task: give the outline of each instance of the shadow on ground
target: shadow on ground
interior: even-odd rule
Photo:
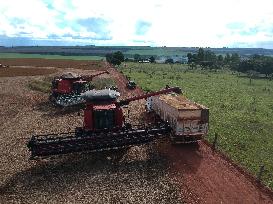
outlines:
[[[156,182],[160,177],[165,175],[169,165],[164,155],[156,154],[145,160],[132,160],[126,159],[122,162],[122,158],[126,157],[123,152],[100,152],[102,153],[83,154],[71,155],[60,158],[56,158],[38,163],[38,162],[31,168],[13,175],[4,185],[0,187],[0,194],[7,195],[12,194],[21,195],[35,193],[39,192],[53,194],[58,194],[78,184],[83,186],[87,184],[91,186],[95,185],[100,186],[104,185],[108,187],[112,185],[117,187],[120,185],[130,185],[135,182],[135,179],[143,179],[147,182]],[[113,158],[113,153],[117,156]]]
[[[84,109],[84,105],[73,106],[69,107],[59,107],[52,104],[52,102],[48,101],[44,101],[35,105],[34,110],[36,110],[42,112],[45,117],[59,117],[67,115],[74,113],[78,113],[82,110]]]

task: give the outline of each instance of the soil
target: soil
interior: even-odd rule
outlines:
[[[93,70],[105,69],[104,64],[104,62],[100,61],[95,61],[83,60],[81,61],[75,60],[47,59],[31,59],[25,58],[27,59],[21,58],[23,59],[0,59],[0,63],[4,65],[9,65],[10,67],[15,66],[27,66],[44,67],[48,67],[65,68],[84,69],[88,70],[92,69]]]
[[[16,66],[17,67],[1,68],[0,69],[0,77],[6,77],[23,76],[27,76],[44,75],[48,75],[56,72],[58,71],[54,68],[36,68],[38,67],[33,68]]]
[[[197,145],[171,145],[169,141],[163,140],[149,144],[131,148],[123,152],[82,153],[63,156],[58,156],[37,161],[28,160],[29,154],[26,144],[32,134],[41,134],[73,131],[75,127],[82,126],[82,117],[83,111],[79,109],[70,109],[62,110],[54,108],[48,101],[48,96],[42,93],[29,90],[27,85],[31,80],[42,80],[45,76],[30,76],[26,72],[26,76],[0,77],[0,95],[1,99],[0,126],[0,203],[273,203],[273,193],[258,182],[246,172],[242,170],[222,154],[214,150],[205,142],[201,142]],[[71,71],[81,74],[92,74],[99,69],[108,69],[110,76],[114,78],[123,98],[138,95],[143,93],[141,89],[130,90],[126,88],[127,79],[113,68],[103,62],[98,66],[97,62],[87,61],[31,59],[1,60],[1,63],[13,66],[18,66],[22,69],[28,68],[33,70],[43,66],[53,73],[39,73],[54,76],[64,72]],[[127,120],[132,123],[143,123],[149,119],[145,111],[144,105],[145,100],[130,103],[123,111],[131,113]]]

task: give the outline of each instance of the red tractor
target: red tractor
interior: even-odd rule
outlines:
[[[106,73],[109,74],[109,72],[108,71],[104,71],[94,75],[82,76],[72,73],[67,73],[53,79],[52,83],[52,87],[51,91],[50,100],[51,101],[55,104],[63,107],[81,104],[84,103],[84,99],[81,96],[81,94],[87,91],[92,89],[92,88],[89,83],[95,77]]]
[[[83,127],[76,128],[75,132],[67,133],[55,134],[32,136],[31,140],[28,143],[28,147],[31,152],[32,158],[38,157],[84,151],[98,151],[125,148],[136,145],[147,143],[165,135],[171,131],[170,126],[165,122],[160,123],[144,127],[134,127],[130,124],[126,124],[124,115],[121,107],[128,104],[133,101],[144,99],[153,96],[172,92],[181,93],[181,89],[177,87],[172,88],[167,88],[160,91],[150,93],[134,97],[119,101],[116,100],[120,94],[116,91],[107,89],[103,90],[92,90],[84,93],[83,97],[86,103],[86,107],[84,111],[84,120]]]

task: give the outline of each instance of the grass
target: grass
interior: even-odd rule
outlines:
[[[253,79],[250,85],[249,79],[244,77],[239,77],[234,73],[227,70],[216,71],[199,70],[189,70],[187,65],[144,64],[134,63],[127,63],[127,67],[121,66],[121,71],[135,81],[145,90],[157,90],[166,85],[181,87],[187,97],[210,108],[210,129],[207,138],[209,142],[213,141],[215,132],[219,135],[218,142],[218,148],[226,153],[232,159],[249,170],[253,175],[257,175],[261,165],[265,165],[265,170],[261,180],[273,190],[273,122],[272,118],[273,112],[273,82],[265,79]]]
[[[63,59],[80,60],[99,60],[104,59],[104,57],[96,56],[70,56],[54,55],[50,55],[32,54],[14,53],[0,53],[0,59],[3,58],[34,58],[51,59]]]
[[[116,85],[115,81],[111,78],[100,78],[98,79],[94,79],[91,83],[92,86],[96,89],[104,89],[106,87],[116,86]]]
[[[44,93],[50,93],[51,89],[51,79],[47,78],[43,79],[45,80],[34,80],[30,82],[29,82],[28,86],[31,90],[38,91]]]
[[[177,55],[179,56],[183,55],[187,55],[187,52],[184,51],[180,48],[169,48],[159,47],[155,48],[151,47],[150,48],[136,49],[132,49],[125,52],[123,53],[126,55],[130,54],[131,55],[137,54],[142,55],[149,55],[166,56],[173,56]]]

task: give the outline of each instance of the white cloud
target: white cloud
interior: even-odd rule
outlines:
[[[273,0],[265,0],[261,1],[251,0],[162,0],[140,0],[136,1],[124,0],[116,0],[114,1],[104,0],[27,0],[23,1],[19,0],[0,0],[0,35],[13,36],[18,36],[25,35],[29,37],[44,39],[53,34],[62,37],[63,35],[68,34],[85,38],[91,37],[89,41],[82,38],[81,42],[100,44],[111,44],[134,45],[138,44],[176,46],[208,46],[212,47],[233,46],[244,44],[255,47],[263,42],[268,42],[273,41]],[[112,38],[111,40],[98,40],[94,39],[100,34],[92,32],[76,22],[80,19],[87,19],[90,18],[96,18],[103,19],[108,22],[104,26],[106,30]],[[136,24],[140,21],[149,22],[150,26],[143,35],[136,35]],[[228,25],[236,24],[244,26],[235,29]],[[24,21],[13,25],[12,23],[16,18]],[[64,38],[65,39],[73,41],[73,38]]]

